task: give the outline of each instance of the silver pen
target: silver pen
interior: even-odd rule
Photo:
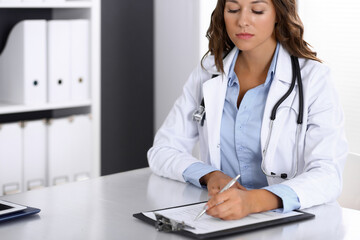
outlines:
[[[240,176],[240,174],[238,175],[234,178],[222,189],[221,189],[219,193],[221,193],[228,189],[237,181]],[[200,213],[198,214],[194,220],[195,221],[199,219],[206,211],[207,209],[207,205],[205,205]]]

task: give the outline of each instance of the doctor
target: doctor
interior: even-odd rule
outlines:
[[[148,160],[150,167],[156,174],[207,188],[211,197],[208,203],[207,214],[223,219],[238,219],[252,213],[275,209],[284,212],[296,209],[301,209],[337,200],[342,188],[342,172],[347,153],[347,142],[344,135],[344,120],[342,110],[330,76],[330,71],[316,56],[303,39],[303,26],[297,13],[295,0],[218,0],[207,34],[209,41],[209,51],[203,58],[201,64],[193,71],[183,89],[183,93],[176,102],[162,126],[156,134],[153,147],[148,151]],[[237,174],[241,175],[240,181],[224,193],[218,193]],[[199,121],[193,121],[193,114],[202,104],[205,108],[205,117]],[[298,57],[300,75],[295,82],[296,73],[291,56]],[[200,160],[191,155],[193,148],[198,141],[200,145]],[[274,111],[274,107],[289,90],[288,95]],[[298,117],[303,108],[302,124],[298,122]]]

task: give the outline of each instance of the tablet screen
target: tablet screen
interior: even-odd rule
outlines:
[[[24,206],[13,203],[8,202],[6,201],[0,200],[0,215],[6,214],[19,211],[26,209],[26,207]]]

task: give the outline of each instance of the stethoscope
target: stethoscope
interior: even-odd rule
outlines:
[[[290,86],[288,90],[280,99],[274,106],[271,113],[270,120],[269,133],[266,140],[264,149],[262,152],[262,157],[261,168],[264,174],[269,177],[276,177],[284,179],[291,179],[295,177],[298,171],[298,148],[299,136],[301,128],[303,121],[304,101],[303,96],[303,88],[300,68],[298,58],[294,56],[291,56],[292,70],[292,81]],[[293,158],[293,165],[296,168],[291,170],[292,173],[288,175],[287,173],[276,174],[275,172],[267,172],[264,165],[264,160],[266,156],[268,149],[269,144],[272,134],[273,124],[276,118],[276,112],[279,107],[291,93],[295,86],[296,79],[297,79],[299,92],[299,111],[297,121],[298,126],[296,132],[296,148],[295,155]],[[203,127],[206,116],[204,98],[202,98],[201,104],[197,110],[195,110],[192,116],[192,119],[200,124]],[[215,76],[213,74],[212,78]]]

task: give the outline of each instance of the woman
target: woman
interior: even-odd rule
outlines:
[[[176,102],[163,125],[156,134],[153,147],[148,151],[148,159],[151,169],[159,175],[200,186],[206,186],[211,197],[208,203],[207,214],[224,219],[238,219],[252,213],[275,209],[285,212],[296,209],[309,207],[336,200],[341,191],[342,181],[342,172],[347,153],[347,144],[344,134],[342,110],[327,67],[323,65],[303,39],[303,26],[297,14],[295,0],[218,0],[207,35],[209,39],[209,52],[204,57],[201,65],[193,71],[184,87],[183,94]],[[276,111],[276,119],[271,121],[273,107],[292,85],[293,73],[291,55],[298,57],[303,85],[296,82],[290,94],[279,106]],[[206,111],[204,124],[192,120],[193,113],[201,104],[203,98]],[[221,193],[217,193],[237,174],[241,175],[240,181],[230,189]],[[300,107],[299,92],[302,85],[303,94],[303,121],[301,125],[297,123]],[[197,140],[200,144],[200,159],[193,157],[191,153]]]

